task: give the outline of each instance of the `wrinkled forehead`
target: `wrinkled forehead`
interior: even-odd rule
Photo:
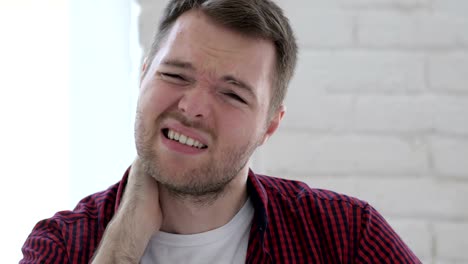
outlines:
[[[264,66],[261,64],[266,64],[270,66],[272,57],[270,53],[274,54],[274,47],[271,41],[246,35],[223,26],[219,24],[207,16],[202,11],[196,10],[192,10],[186,12],[177,19],[169,32],[163,45],[179,52],[184,51],[196,51],[196,49],[188,49],[197,47],[201,51],[211,51],[213,56],[219,55],[222,56],[230,56],[233,61],[236,57],[240,60],[246,57],[251,58],[243,62],[248,63],[256,62],[259,66]]]
[[[245,35],[222,26],[215,22],[201,11],[196,10],[192,10],[185,13],[177,19],[161,44],[160,48],[153,62],[157,63],[169,59],[186,60],[193,64],[199,72],[209,73],[214,76],[224,74],[236,74],[252,83],[253,86],[262,85],[267,80],[270,85],[273,73],[275,60],[275,52],[273,44],[270,41]]]

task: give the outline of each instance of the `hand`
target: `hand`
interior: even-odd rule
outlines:
[[[149,175],[145,173],[141,160],[137,157],[131,166],[127,184],[120,204],[118,210],[107,227],[98,250],[95,255],[92,263],[138,263],[141,258],[152,235],[160,229],[163,218],[159,202],[159,194],[157,181]]]
[[[134,216],[138,221],[138,225],[147,224],[146,226],[141,226],[148,228],[147,233],[153,233],[158,231],[162,223],[162,213],[159,201],[159,193],[157,181],[150,175],[145,172],[141,160],[137,156],[130,169],[128,180],[122,200],[117,213],[119,216],[120,214]]]

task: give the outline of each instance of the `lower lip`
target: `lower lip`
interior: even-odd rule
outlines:
[[[207,149],[200,149],[183,144],[173,140],[171,140],[162,135],[162,141],[165,146],[169,149],[176,152],[183,154],[191,154],[189,155],[199,154],[205,151]]]

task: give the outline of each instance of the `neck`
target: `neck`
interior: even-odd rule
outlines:
[[[204,232],[218,228],[228,223],[242,207],[247,199],[247,185],[248,168],[241,170],[240,174],[233,179],[220,193],[214,193],[196,197],[188,196],[180,196],[164,188],[160,188],[160,204],[164,216],[162,225],[160,230],[165,232],[179,234],[194,234]]]

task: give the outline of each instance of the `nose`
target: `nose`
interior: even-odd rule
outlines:
[[[178,107],[180,111],[190,118],[202,119],[207,117],[210,111],[209,108],[209,95],[206,89],[202,89],[199,87],[194,87],[186,90],[180,99],[178,103]]]

